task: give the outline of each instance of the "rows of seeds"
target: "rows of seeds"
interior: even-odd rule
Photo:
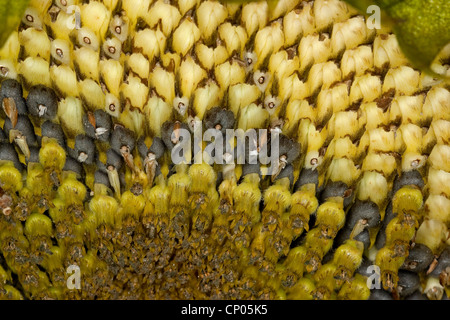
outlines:
[[[425,297],[441,300],[448,285],[449,172],[450,93],[447,86],[407,66],[395,38],[388,30],[369,30],[364,19],[340,1],[280,1],[274,11],[268,11],[267,3],[223,4],[213,1],[89,1],[32,1],[18,33],[14,34],[0,53],[1,86],[2,121],[0,182],[3,215],[1,220],[0,293],[5,298],[119,298],[146,299],[235,298],[348,299]],[[281,132],[280,159],[271,177],[264,165],[205,164],[173,165],[170,156],[182,128],[193,131],[201,120],[204,129],[217,128],[223,136],[226,128],[268,128],[273,133],[265,140],[268,145],[274,132]],[[81,267],[82,291],[67,289],[68,267],[76,265]],[[379,265],[383,289],[369,291],[366,283],[372,263]],[[74,8],[79,8],[81,20],[73,19]]]

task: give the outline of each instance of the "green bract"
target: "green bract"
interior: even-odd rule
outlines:
[[[371,5],[377,5],[384,11],[381,20],[382,24],[390,23],[397,38],[402,51],[414,66],[430,73],[436,75],[430,68],[432,63],[440,52],[450,41],[450,2],[446,0],[378,0],[374,1],[368,0],[347,0],[345,1],[366,14],[367,7]]]
[[[21,20],[23,14],[28,5],[29,0],[0,0],[0,48],[5,43],[11,33],[16,30]]]
[[[425,71],[431,72],[430,65],[439,53],[450,41],[450,2],[447,0],[411,0],[409,1],[404,1],[393,6],[388,9],[389,15],[398,22],[394,24],[394,31],[397,36],[400,45],[404,53],[415,66]]]

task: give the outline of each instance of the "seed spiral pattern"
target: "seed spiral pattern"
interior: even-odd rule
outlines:
[[[363,16],[340,0],[280,0],[272,11],[266,2],[226,3],[209,0],[90,0],[31,0],[20,25],[0,51],[0,267],[0,298],[5,299],[445,299],[449,295],[450,273],[450,86],[411,67],[399,48],[395,35],[388,28],[369,29]],[[279,157],[271,173],[267,164],[214,163],[206,156],[200,164],[174,164],[170,153],[182,140],[182,129],[193,134],[198,130],[214,129],[225,138],[226,129],[269,129],[258,141],[258,148],[269,147],[274,135],[279,135]],[[67,287],[70,266],[81,268],[81,291]],[[380,269],[381,289],[370,289],[367,285],[373,265]],[[232,161],[233,156],[225,152],[214,157]],[[193,152],[184,156],[192,161]]]

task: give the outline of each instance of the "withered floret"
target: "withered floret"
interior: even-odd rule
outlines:
[[[434,258],[433,252],[424,244],[417,243],[409,250],[409,254],[408,256],[403,264],[402,269],[415,272],[421,272],[427,269],[432,262]]]
[[[95,159],[95,151],[96,149],[94,141],[89,137],[85,135],[78,135],[75,139],[75,145],[74,149],[67,148],[69,155],[76,160],[81,163],[92,164]]]
[[[27,114],[28,109],[27,111],[26,102],[23,96],[23,92],[21,84],[17,80],[11,79],[7,79],[1,82],[0,95],[0,103],[2,104],[2,108],[8,117],[10,117],[11,113],[14,109],[19,114],[23,115]]]
[[[24,137],[26,138],[26,142],[28,146],[37,146],[37,138],[35,134],[33,125],[29,118],[25,115],[19,115],[17,119],[17,123],[14,125],[9,118],[5,119],[4,128],[3,127],[6,137],[12,141],[17,138]]]
[[[86,135],[92,139],[99,140],[105,142],[109,141],[110,133],[111,135],[112,123],[111,118],[109,114],[102,110],[97,110],[94,112],[89,112],[83,116],[83,124],[85,131]]]
[[[53,89],[47,87],[42,85],[38,85],[31,88],[27,97],[27,105],[29,113],[32,115],[43,119],[50,120],[54,119],[57,114],[58,104],[58,99],[56,94]]]

